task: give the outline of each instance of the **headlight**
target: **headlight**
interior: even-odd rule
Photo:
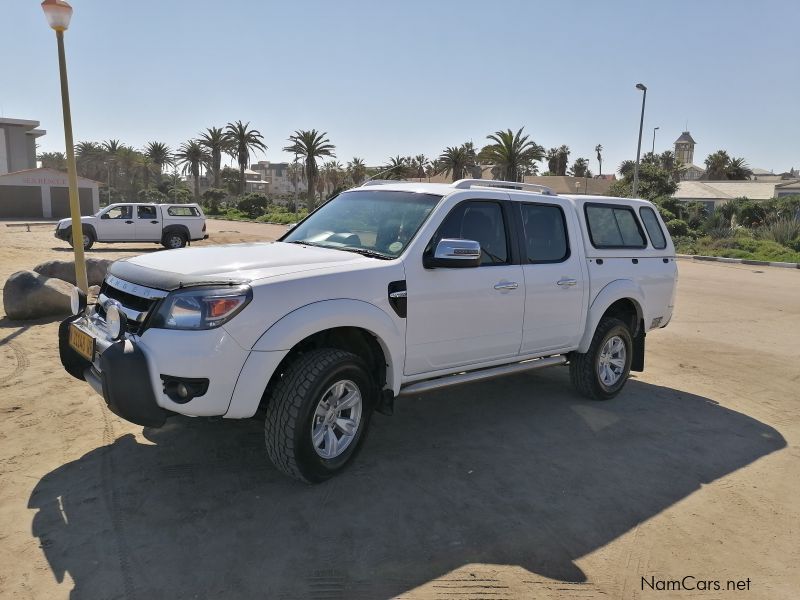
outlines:
[[[199,330],[216,328],[227,322],[242,310],[252,300],[252,290],[248,285],[223,287],[202,287],[182,289],[174,292],[163,299],[151,322],[150,327],[166,329]]]
[[[126,315],[121,311],[117,304],[113,302],[106,303],[106,325],[112,338],[116,340],[121,338],[126,331],[127,319]]]

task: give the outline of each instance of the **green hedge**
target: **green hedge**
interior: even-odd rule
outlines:
[[[738,258],[778,262],[791,262],[800,263],[800,253],[770,240],[759,240],[743,235],[718,239],[714,239],[708,236],[695,239],[688,237],[677,237],[673,240],[676,245],[676,252],[684,254],[715,256],[733,258]]]

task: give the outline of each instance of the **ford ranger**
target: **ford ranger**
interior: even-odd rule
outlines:
[[[594,400],[609,400],[621,392],[631,371],[643,371],[646,332],[668,325],[672,315],[677,273],[674,246],[654,205],[645,200],[592,196],[561,196],[542,186],[484,180],[463,180],[448,184],[374,182],[343,192],[317,209],[276,242],[213,246],[145,255],[113,262],[95,304],[76,292],[72,315],[59,326],[60,356],[67,373],[90,384],[115,414],[136,424],[159,428],[171,414],[237,419],[264,416],[266,451],[276,467],[291,477],[310,482],[324,481],[345,467],[363,444],[373,411],[391,414],[396,397],[557,365],[568,365],[571,381],[579,393]]]

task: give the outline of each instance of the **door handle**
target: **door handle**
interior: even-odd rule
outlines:
[[[558,281],[556,285],[570,287],[577,285],[577,279],[565,278]]]
[[[494,285],[494,290],[512,290],[518,288],[518,282],[502,281]]]
[[[158,224],[159,222],[160,221],[154,220],[149,222],[152,224]]]
[[[131,220],[128,220],[124,222],[127,224],[131,224],[135,223]]]

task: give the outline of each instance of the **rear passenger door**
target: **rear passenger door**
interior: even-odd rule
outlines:
[[[535,353],[571,348],[577,345],[581,336],[585,310],[585,276],[580,254],[582,247],[574,211],[566,200],[555,199],[544,201],[515,203],[518,213],[523,274],[526,292],[521,354]]]
[[[136,207],[137,214],[136,225],[136,239],[146,241],[160,241],[161,237],[162,227],[159,217],[158,207],[155,205],[140,205]]]

